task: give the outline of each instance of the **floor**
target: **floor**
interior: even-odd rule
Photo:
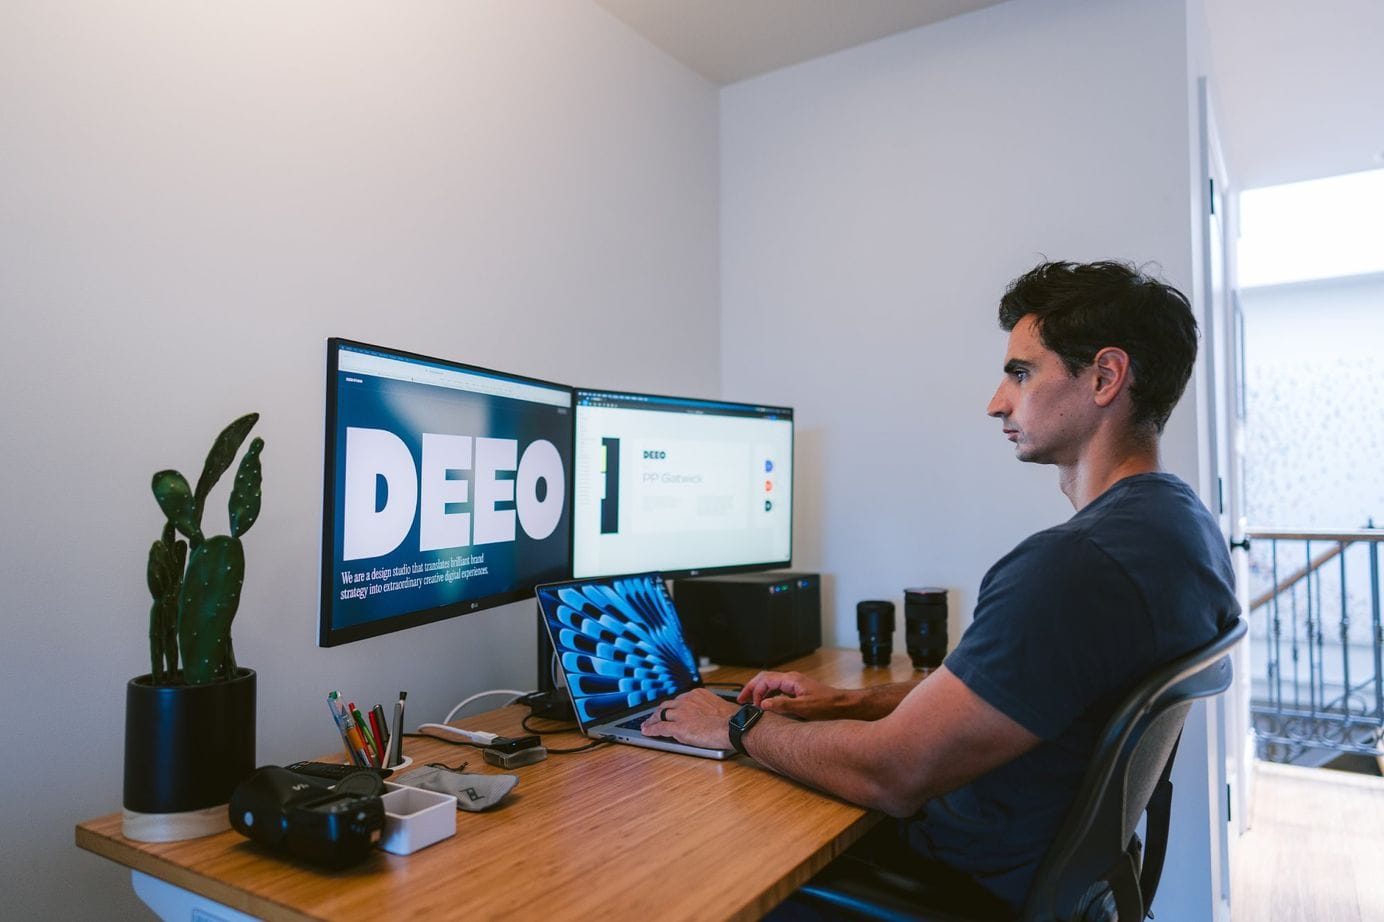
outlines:
[[[1251,828],[1232,850],[1232,921],[1239,922],[1384,922],[1384,778],[1330,770],[1261,763],[1257,764]]]

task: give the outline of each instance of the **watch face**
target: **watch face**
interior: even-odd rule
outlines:
[[[744,730],[753,724],[762,715],[762,710],[758,707],[752,704],[746,704],[732,716],[731,721],[737,729]]]

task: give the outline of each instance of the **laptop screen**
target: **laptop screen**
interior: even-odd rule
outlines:
[[[701,677],[660,573],[605,577],[538,586],[537,599],[573,699],[576,716],[583,727],[621,712],[687,691],[701,684]]]

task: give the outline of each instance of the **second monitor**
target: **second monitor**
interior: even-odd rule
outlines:
[[[573,508],[573,573],[576,578],[658,570],[670,577],[790,566],[791,560],[793,444],[793,414],[791,408],[592,390],[576,391]]]

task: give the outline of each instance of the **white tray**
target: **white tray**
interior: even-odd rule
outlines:
[[[385,782],[386,793],[382,797],[385,813],[385,822],[379,848],[394,854],[407,855],[456,834],[457,799],[451,795]]]

